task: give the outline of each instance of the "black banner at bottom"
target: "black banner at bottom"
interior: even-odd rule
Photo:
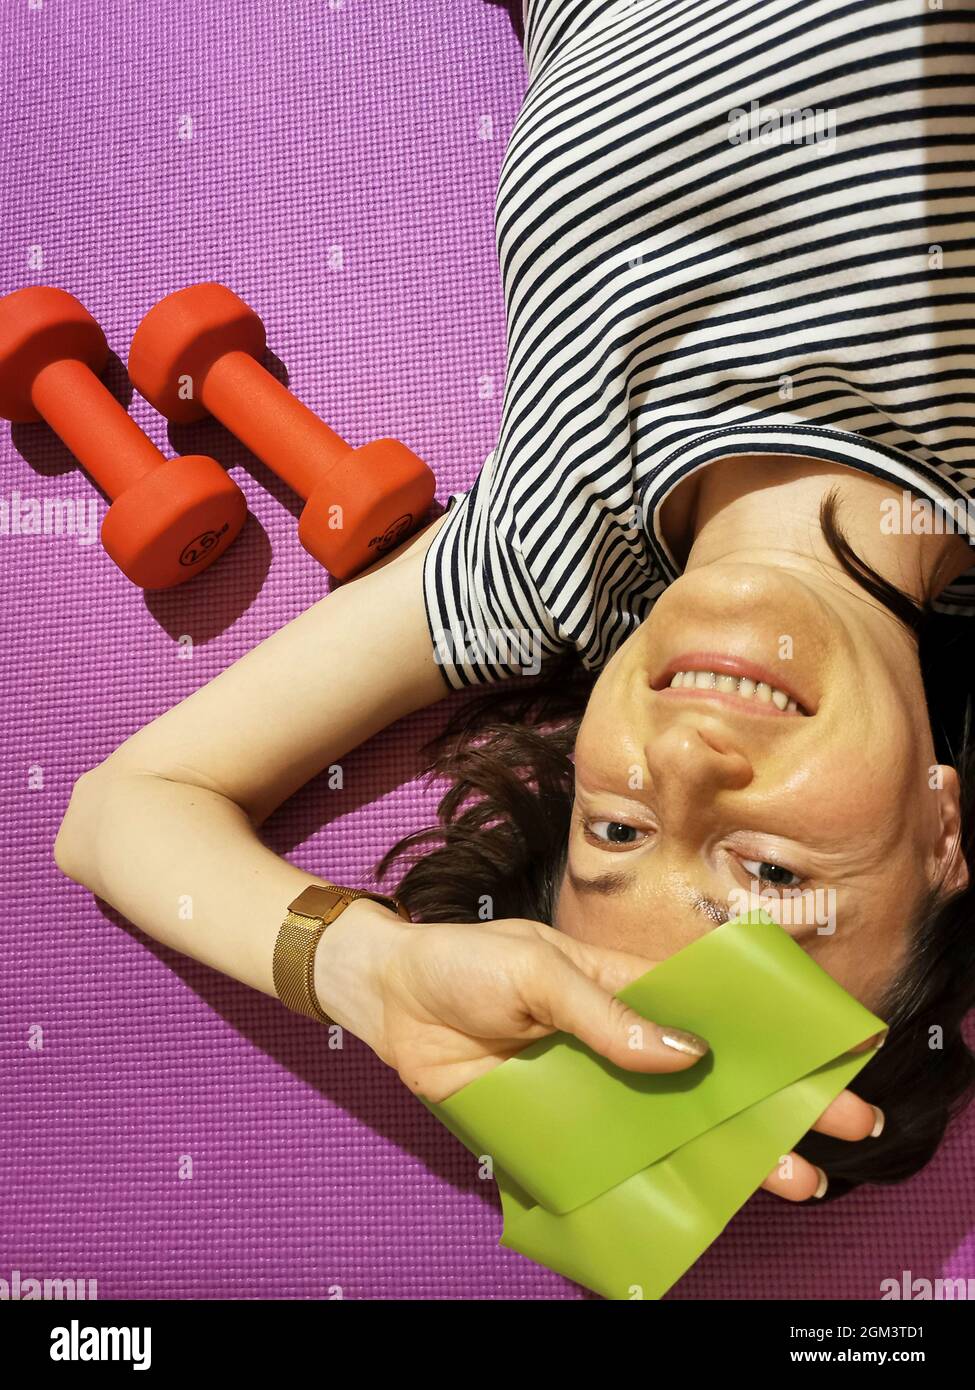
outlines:
[[[465,1362],[477,1381],[534,1371],[550,1376],[566,1354],[578,1357],[579,1337],[589,1330],[575,1321],[564,1332],[557,1312],[553,1323],[538,1324],[538,1309],[521,1325],[519,1312],[530,1300],[490,1300],[488,1306],[508,1302],[519,1341],[511,1343],[506,1327],[485,1323],[483,1310],[464,1334],[464,1301],[401,1301],[399,1316],[387,1301],[337,1299],[318,1301],[0,1301],[0,1325],[6,1364],[17,1364],[20,1380],[46,1370],[60,1382],[86,1372],[132,1376],[247,1372],[250,1376],[272,1372],[292,1378],[297,1371],[349,1377],[354,1359],[362,1358],[362,1370],[374,1373],[385,1352],[396,1372],[435,1368],[439,1345],[456,1371],[456,1337],[467,1335]],[[638,1353],[648,1376],[672,1366],[677,1356],[688,1370],[746,1374],[753,1369],[786,1371],[795,1366],[820,1367],[863,1365],[949,1369],[967,1357],[972,1326],[969,1303],[963,1300],[900,1303],[856,1301],[706,1302],[663,1300],[608,1326],[646,1335]],[[627,1344],[604,1344],[608,1364],[617,1363]],[[560,1299],[564,1313],[577,1304],[603,1301]]]

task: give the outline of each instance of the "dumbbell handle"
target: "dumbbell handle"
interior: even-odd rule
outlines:
[[[249,354],[235,349],[220,356],[206,372],[199,395],[208,411],[223,423],[299,495],[307,499],[329,470],[351,452],[351,447]]]
[[[85,363],[71,358],[48,363],[36,374],[31,387],[31,399],[35,408],[106,493],[113,500],[151,469],[165,462],[164,458],[106,387]]]

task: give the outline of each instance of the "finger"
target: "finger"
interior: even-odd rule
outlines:
[[[761,1183],[762,1188],[784,1199],[797,1202],[823,1198],[828,1187],[828,1178],[823,1170],[792,1151],[780,1159],[779,1166]]]
[[[874,1035],[849,1050],[853,1053],[860,1053],[874,1048],[878,1049],[883,1046],[886,1041],[889,1030],[887,1029]]]
[[[883,1111],[878,1107],[862,1099],[849,1090],[843,1090],[832,1102],[812,1126],[818,1132],[842,1139],[853,1141],[879,1136],[883,1129],[885,1121]]]
[[[546,928],[542,938],[568,957],[575,966],[601,986],[608,993],[615,994],[654,968],[658,962],[636,954],[608,948],[595,946],[567,935],[554,929]]]
[[[520,984],[523,1004],[533,1017],[546,1026],[571,1033],[591,1048],[617,1065],[633,1071],[666,1073],[686,1069],[709,1050],[706,1041],[676,1027],[661,1026],[642,1017],[581,970],[564,953],[546,950],[538,956]]]

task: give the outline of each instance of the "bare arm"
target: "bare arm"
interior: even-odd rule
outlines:
[[[59,869],[104,899],[152,937],[272,996],[271,962],[274,942],[287,903],[308,883],[322,880],[281,858],[261,843],[255,829],[276,807],[313,776],[395,720],[444,697],[448,688],[433,656],[421,588],[422,559],[442,517],[365,574],[321,600],[185,700],[128,739],[107,760],[78,780],[53,849]]]

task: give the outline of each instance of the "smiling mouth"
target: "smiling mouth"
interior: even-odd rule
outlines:
[[[654,690],[665,695],[703,695],[733,704],[744,712],[807,717],[813,712],[799,700],[795,691],[777,684],[774,674],[739,658],[721,657],[702,653],[698,660],[693,653],[677,658],[650,684]]]

